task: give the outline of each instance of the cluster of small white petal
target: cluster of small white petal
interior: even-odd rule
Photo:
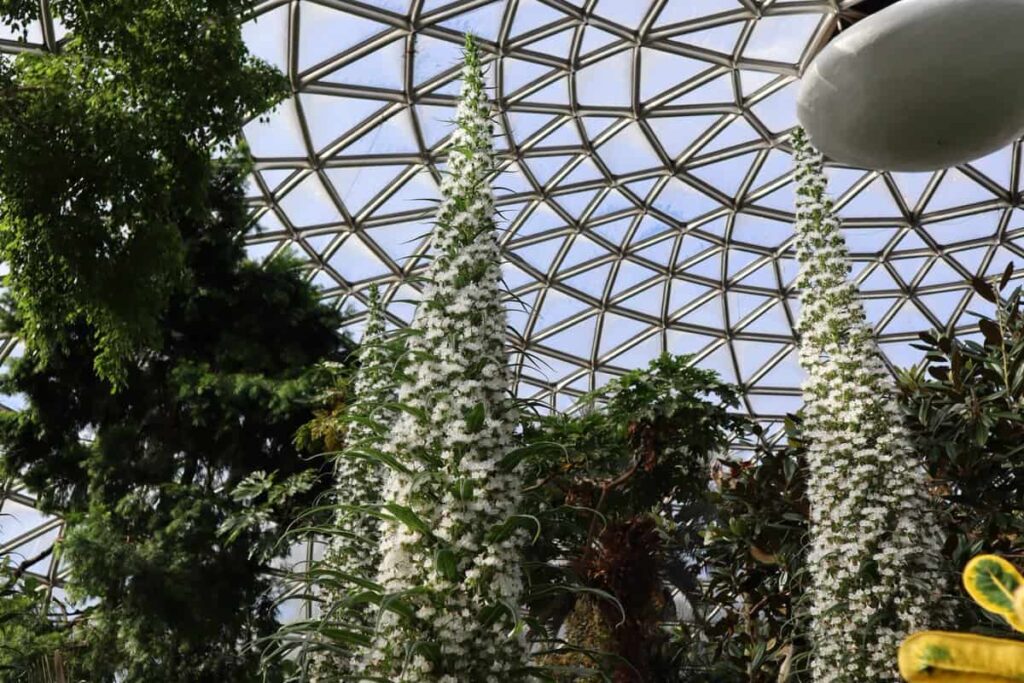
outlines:
[[[362,451],[378,446],[379,433],[370,426],[368,420],[386,424],[394,415],[385,407],[394,400],[391,360],[386,350],[385,327],[377,287],[372,287],[369,294],[368,319],[359,350],[360,366],[352,386],[352,402],[348,410],[349,415],[366,420],[350,421],[346,436],[346,447],[335,461],[335,482],[334,501],[337,506],[333,527],[323,561],[324,566],[343,575],[368,578],[374,577],[380,562],[380,519],[361,510],[380,507],[385,474],[381,466],[369,459],[354,456],[353,451]],[[372,627],[372,616],[366,610],[356,611],[344,607],[343,602],[350,587],[339,581],[324,591],[321,609],[325,619],[330,622],[356,621]],[[337,680],[338,676],[352,674],[357,668],[349,658],[319,653],[312,666],[316,680]]]
[[[800,130],[795,136],[797,192],[797,255],[800,267],[797,285],[800,292],[800,363],[808,374],[804,386],[804,436],[807,443],[811,536],[808,565],[811,576],[812,672],[815,683],[857,683],[901,680],[896,669],[898,645],[908,633],[927,627],[940,611],[943,578],[939,568],[941,538],[927,490],[926,474],[918,460],[897,403],[893,380],[886,370],[849,273],[846,246],[826,188],[821,158]]]
[[[410,469],[411,473],[392,472],[384,489],[384,499],[414,512],[430,531],[417,530],[398,520],[384,521],[378,580],[390,595],[403,594],[414,615],[410,619],[383,611],[374,644],[364,657],[365,674],[400,683],[502,683],[525,679],[518,671],[525,665],[526,643],[516,632],[515,612],[522,599],[521,550],[526,539],[524,530],[490,535],[518,512],[522,481],[501,462],[510,453],[516,416],[504,348],[506,324],[490,177],[493,170],[492,125],[476,48],[468,42],[457,122],[432,240],[433,256],[409,341],[407,379],[399,390],[398,402],[411,410],[401,412],[383,449]]]

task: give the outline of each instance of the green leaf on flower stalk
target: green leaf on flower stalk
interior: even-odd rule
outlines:
[[[426,536],[431,536],[432,532],[430,526],[425,523],[411,508],[394,503],[387,503],[384,507],[398,520],[414,531],[416,531]]]
[[[444,548],[435,552],[434,558],[435,570],[438,575],[450,581],[455,581],[458,577],[457,560],[454,552],[449,548]]]
[[[486,415],[484,404],[478,404],[468,411],[465,417],[467,432],[471,434],[477,433],[482,429]]]
[[[452,486],[452,492],[457,501],[468,501],[474,498],[475,485],[472,479],[465,477],[461,477],[454,482]]]

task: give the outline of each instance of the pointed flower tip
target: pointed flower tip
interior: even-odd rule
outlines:
[[[476,37],[471,33],[465,34],[464,48],[466,55],[466,62],[475,62],[478,58],[479,52],[479,48]]]

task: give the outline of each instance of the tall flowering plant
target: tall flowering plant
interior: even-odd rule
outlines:
[[[344,451],[335,464],[335,498],[339,504],[335,515],[334,526],[338,533],[331,536],[325,559],[339,570],[353,576],[365,577],[374,575],[380,562],[380,519],[374,515],[358,514],[361,509],[379,506],[384,477],[384,468],[372,459],[345,456]],[[393,416],[387,405],[393,402],[394,375],[387,343],[378,289],[375,285],[369,289],[368,319],[360,347],[360,366],[355,378],[352,391],[354,401],[348,411],[350,418],[346,439],[350,449],[363,449],[380,441],[381,431],[375,424],[386,424]]]
[[[808,375],[803,387],[805,404],[804,435],[807,442],[808,496],[811,507],[811,546],[807,560],[811,576],[812,674],[816,683],[856,683],[900,680],[893,661],[901,640],[911,632],[927,627],[936,612],[944,581],[940,567],[940,538],[928,494],[925,473],[914,451],[895,396],[894,384],[884,365],[853,284],[848,280],[847,250],[826,187],[821,157],[810,145],[802,130],[792,138],[796,154],[797,205],[796,222],[800,301],[800,362]]]
[[[363,659],[363,677],[400,683],[498,683],[525,679],[526,649],[517,609],[522,600],[521,549],[528,536],[518,517],[522,484],[514,462],[512,442],[517,419],[504,350],[506,318],[502,303],[500,254],[495,235],[494,202],[488,179],[493,169],[492,125],[478,50],[472,38],[467,37],[461,99],[431,245],[434,256],[408,341],[406,374],[397,399],[402,409],[379,456],[393,465],[384,492],[381,557],[377,580],[383,591],[376,634]]]
[[[328,543],[323,559],[310,568],[309,575],[299,579],[313,582],[320,611],[317,627],[311,630],[325,646],[313,650],[310,669],[312,681],[337,680],[339,675],[353,675],[359,668],[350,650],[338,646],[328,634],[347,633],[365,633],[373,629],[374,619],[365,602],[355,598],[353,588],[375,575],[380,562],[381,522],[378,516],[368,512],[379,509],[386,471],[382,463],[371,457],[384,438],[387,426],[395,417],[393,410],[395,377],[394,356],[385,328],[378,288],[374,284],[369,291],[367,323],[359,349],[360,364],[351,388],[352,401],[344,415],[344,446],[335,460],[335,486],[330,507],[334,509],[334,520],[323,535]],[[326,418],[335,422],[336,415]]]

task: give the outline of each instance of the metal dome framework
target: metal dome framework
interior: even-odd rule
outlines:
[[[407,280],[422,268],[431,207],[442,172],[459,71],[459,48],[464,30],[478,34],[492,70],[500,167],[498,178],[507,280],[517,299],[510,312],[511,344],[516,351],[519,393],[562,407],[622,371],[641,366],[662,351],[689,353],[744,389],[746,412],[773,422],[799,405],[800,374],[795,362],[791,174],[787,136],[795,124],[794,87],[798,74],[839,25],[856,17],[858,2],[717,0],[635,2],[542,0],[404,1],[265,2],[247,31],[255,51],[287,71],[297,95],[267,122],[250,124],[244,131],[258,162],[251,190],[260,225],[250,238],[255,256],[291,249],[307,258],[325,295],[358,312],[370,282],[384,283],[392,323],[408,324],[417,290]],[[970,301],[969,277],[999,270],[1021,253],[1013,225],[1018,196],[1019,154],[1016,145],[970,166],[935,174],[883,174],[836,167],[831,171],[859,282],[882,346],[895,366],[914,360],[905,346],[922,328],[943,327],[961,314]]]
[[[251,256],[262,260],[288,250],[308,262],[310,277],[326,299],[352,312],[352,330],[358,335],[368,285],[381,284],[391,324],[408,324],[419,292],[413,279],[426,263],[426,235],[444,167],[457,92],[463,32],[476,33],[491,71],[500,173],[496,181],[510,302],[510,339],[519,394],[565,409],[583,393],[663,352],[686,353],[743,389],[744,411],[770,425],[799,406],[801,373],[796,362],[792,175],[788,136],[795,123],[795,83],[801,71],[831,36],[877,2],[870,0],[303,0],[270,0],[256,4],[244,30],[250,49],[288,74],[294,95],[275,112],[246,126],[243,134],[257,161],[247,191],[256,221],[247,238]],[[1019,142],[973,164],[932,174],[892,174],[831,166],[831,181],[865,305],[890,364],[903,367],[920,359],[908,343],[923,329],[952,325],[969,332],[968,308],[987,309],[969,290],[970,277],[1001,272],[1010,261],[1024,262]],[[57,536],[60,522],[31,510],[31,497],[11,487],[0,509],[20,522],[0,521],[0,554],[17,562]],[[0,34],[0,52],[55,48],[61,32],[44,13],[27,38]],[[55,580],[59,563],[48,558],[32,571]],[[17,353],[17,340],[5,340],[0,355]],[[18,397],[0,397],[11,410],[21,407]]]

